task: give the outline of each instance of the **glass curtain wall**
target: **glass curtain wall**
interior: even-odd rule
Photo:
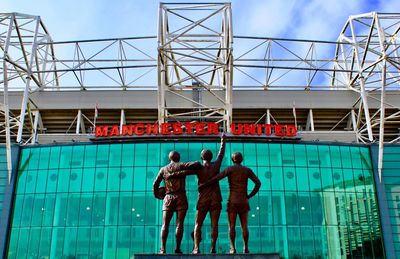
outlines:
[[[392,230],[393,240],[396,258],[400,258],[400,176],[399,172],[400,164],[400,146],[385,146],[384,153],[383,170],[382,174],[385,187],[387,202]]]
[[[161,166],[168,163],[167,155],[171,149],[181,152],[181,161],[199,160],[200,152],[203,148],[211,149],[215,157],[219,143],[181,142],[98,144],[31,147],[23,149],[21,153],[13,219],[8,254],[9,258],[132,258],[135,253],[158,253],[160,241],[159,236],[163,203],[153,197],[152,184]],[[250,249],[251,253],[278,252],[283,258],[336,258],[383,257],[380,226],[369,151],[368,147],[302,144],[256,143],[233,143],[229,142],[222,167],[231,166],[230,153],[238,151],[244,153],[244,164],[252,169],[260,178],[262,185],[258,194],[250,200],[251,209],[249,213]],[[186,182],[189,207],[185,222],[185,228],[182,248],[185,253],[190,253],[194,243],[190,236],[194,226],[197,191],[197,181],[195,176],[188,176]],[[220,182],[224,200],[219,224],[218,253],[227,253],[229,249],[226,201],[229,188],[226,178]],[[208,252],[210,245],[210,221],[207,216],[203,229],[202,252]],[[174,225],[170,225],[167,252],[172,253],[175,240]],[[240,226],[237,222],[237,246],[239,250],[242,246]],[[249,189],[254,187],[250,181]]]

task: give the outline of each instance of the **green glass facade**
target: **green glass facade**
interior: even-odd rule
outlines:
[[[400,175],[399,171],[400,167],[400,146],[389,146],[384,148],[384,152],[385,150],[383,165],[383,170],[382,172],[386,195],[389,217],[390,222],[392,231],[394,250],[396,258],[400,258]]]
[[[167,155],[170,150],[179,150],[182,161],[199,160],[200,151],[204,148],[211,149],[215,155],[219,147],[215,142],[153,142],[149,143],[98,144],[28,147],[21,150],[8,254],[9,258],[130,258],[136,253],[153,253],[158,252],[162,202],[153,197],[152,184],[160,167],[168,163]],[[253,169],[262,182],[261,190],[250,202],[249,223],[251,252],[279,252],[283,258],[335,258],[384,257],[382,238],[369,148],[360,146],[275,143],[234,143],[228,142],[223,167],[230,165],[230,152],[239,151],[244,154],[244,164]],[[197,191],[197,182],[195,176],[188,176],[186,181],[189,207],[185,222],[183,252],[190,252],[193,245],[190,234],[193,229]],[[227,179],[220,182],[224,200],[220,223],[217,249],[219,253],[225,253],[229,250],[227,216],[225,211],[228,188]],[[208,252],[210,244],[210,221],[207,217],[204,227],[201,251]],[[166,252],[173,252],[174,238],[172,224]],[[241,247],[240,227],[237,226],[237,248]],[[249,189],[254,186],[250,182]]]
[[[0,214],[2,211],[3,207],[3,203],[4,193],[8,183],[8,174],[7,165],[6,148],[4,147],[0,147]]]

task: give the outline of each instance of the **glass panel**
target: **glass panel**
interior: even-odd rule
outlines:
[[[51,243],[52,229],[53,228],[42,228],[41,231],[40,242],[38,258],[47,258],[50,252]]]
[[[11,231],[11,235],[9,243],[8,254],[8,258],[12,259],[17,258],[18,244],[19,232],[19,228],[13,228]]]
[[[294,166],[295,162],[295,157],[293,147],[293,145],[289,144],[282,144],[282,154],[284,154],[283,159],[282,157],[282,162],[284,166]]]
[[[147,145],[145,144],[136,144],[135,147],[135,151],[134,156],[135,154],[135,160],[134,165],[137,166],[146,166],[147,162]],[[182,160],[182,155],[181,158]]]
[[[50,157],[49,168],[52,169],[58,169],[60,166],[60,161],[61,147],[52,147],[50,153]]]
[[[252,143],[247,143],[244,146],[243,154],[244,160],[245,165],[249,167],[253,166],[257,166],[256,146],[256,145]]]
[[[109,161],[109,154],[110,156],[109,147],[110,149],[109,145],[105,144],[101,144],[103,145],[98,145],[97,149],[96,166],[97,167],[108,167]]]
[[[273,183],[272,186],[272,190],[278,190],[276,191],[284,190],[283,177],[282,172],[282,168],[280,167],[271,167],[271,183]]]
[[[329,146],[325,145],[319,145],[318,148],[318,155],[320,162],[320,166],[323,167],[331,167],[331,162]]]
[[[77,257],[88,257],[90,246],[91,228],[87,227],[80,227],[82,228],[78,228],[76,244],[76,253]]]
[[[295,162],[296,166],[300,167],[304,167],[307,166],[307,160],[306,147],[305,145],[297,144],[295,146],[294,144]]]
[[[145,179],[146,173],[146,167],[136,167],[134,168],[133,177],[133,190],[136,191],[143,191],[145,190],[146,182],[146,177]]]
[[[83,166],[84,157],[85,153],[85,146],[81,145],[76,145],[78,146],[73,146],[71,165],[72,168],[82,168]]]
[[[96,159],[97,149],[97,145],[87,145],[85,146],[84,161],[84,167],[87,168],[91,168],[96,166]]]
[[[296,172],[294,168],[292,167],[286,167],[288,168],[283,168],[284,184],[285,190],[292,191],[296,191],[297,189],[297,185],[296,181],[297,177],[296,176]]]
[[[135,155],[134,153],[135,149],[135,145],[133,144],[123,144],[122,147],[122,160],[121,165],[124,166],[132,166],[134,165],[134,161]]]
[[[82,189],[82,169],[72,169],[70,175],[70,181],[69,188],[69,192],[80,192]]]
[[[109,163],[109,167],[116,167],[121,165],[121,161],[122,155],[121,151],[122,145],[118,144],[113,144],[115,145],[110,145]]]
[[[352,158],[350,152],[350,148],[347,146],[340,146],[340,151],[342,163],[342,167],[345,168],[352,168]]]
[[[95,183],[95,178],[96,176],[95,171],[96,173],[95,169],[89,168],[91,169],[84,169],[82,175],[82,192],[93,192],[94,187]]]
[[[37,168],[42,169],[47,169],[49,168],[50,154],[51,148],[49,147],[42,147],[40,150],[40,154],[39,167]]]
[[[269,146],[270,156],[270,160],[271,166],[282,166],[282,158],[281,145],[279,144],[270,144]]]
[[[90,256],[94,258],[102,258],[103,256],[103,252],[104,232],[104,227],[92,227],[91,229],[90,248]]]
[[[258,166],[267,166],[270,164],[269,159],[269,152],[268,145],[263,143],[258,143],[256,144],[257,162]]]

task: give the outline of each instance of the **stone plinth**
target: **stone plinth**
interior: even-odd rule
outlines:
[[[135,255],[135,259],[188,259],[192,258],[193,259],[209,259],[207,258],[216,259],[270,259],[280,259],[280,257],[279,253],[265,253],[253,254],[249,253],[251,254],[199,254],[195,255],[191,254],[167,254],[163,255],[155,254],[137,254]]]

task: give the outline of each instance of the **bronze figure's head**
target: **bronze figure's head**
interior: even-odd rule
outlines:
[[[204,149],[203,151],[202,149],[201,155],[201,159],[209,162],[209,160],[210,162],[213,156],[212,152],[208,149]]]
[[[174,162],[179,162],[180,160],[180,156],[179,152],[175,151],[171,151],[169,154],[169,159]]]
[[[234,152],[233,154],[232,152],[231,158],[233,162],[239,164],[243,161],[243,157],[241,153],[239,152]]]

